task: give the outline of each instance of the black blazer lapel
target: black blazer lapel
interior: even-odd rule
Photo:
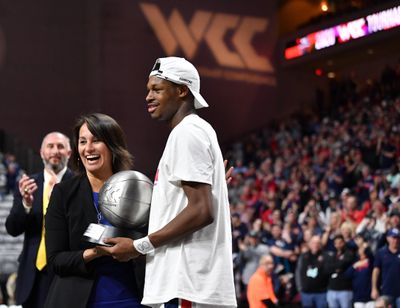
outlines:
[[[83,176],[80,182],[81,188],[83,188],[79,190],[80,194],[80,196],[79,201],[80,199],[82,203],[81,205],[88,224],[97,222],[97,214],[93,198],[93,194],[89,181],[86,176]]]

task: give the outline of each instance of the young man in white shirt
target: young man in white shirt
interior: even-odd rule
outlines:
[[[148,94],[146,98],[148,111],[153,119],[167,122],[171,131],[157,170],[154,184],[149,223],[149,236],[134,241],[124,238],[109,239],[108,243],[115,245],[110,248],[104,248],[115,258],[122,261],[137,257],[142,254],[146,255],[146,274],[143,304],[158,308],[165,307],[199,308],[208,307],[236,307],[236,300],[233,276],[231,228],[228,196],[223,159],[215,131],[208,123],[196,114],[196,109],[209,106],[200,94],[200,79],[196,68],[185,59],[176,57],[158,58],[151,72],[147,86]]]

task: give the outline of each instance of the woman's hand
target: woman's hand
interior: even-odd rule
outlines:
[[[90,248],[85,250],[83,253],[84,262],[87,263],[99,257],[103,256],[108,255],[108,253],[100,249],[97,248],[99,247],[93,247],[95,248]]]

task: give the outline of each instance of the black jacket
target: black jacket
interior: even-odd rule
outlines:
[[[24,239],[23,248],[18,260],[19,264],[16,286],[16,300],[17,304],[23,304],[29,297],[35,282],[36,276],[42,273],[36,269],[36,259],[41,237],[43,218],[43,195],[44,173],[42,172],[30,176],[37,184],[38,188],[33,195],[34,199],[31,211],[27,214],[22,202],[22,197],[18,189],[15,190],[13,204],[9,215],[6,220],[5,226],[8,233],[13,236],[18,236],[24,233]],[[47,277],[42,282],[49,285],[37,289],[42,290],[46,293],[41,295],[46,296],[48,288],[53,275],[48,275],[51,277]],[[73,176],[73,174],[68,168],[62,179],[63,181]]]
[[[345,275],[345,271],[351,266],[354,261],[355,257],[353,252],[349,249],[345,248],[344,252],[342,254],[338,254],[335,252],[331,252],[328,256],[326,265],[328,270],[330,274],[330,277],[328,285],[328,289],[331,290],[341,291],[346,290],[352,290],[352,280]]]
[[[67,308],[73,307],[75,308],[86,307],[96,276],[96,272],[90,261],[86,265],[83,259],[83,251],[88,248],[93,247],[95,245],[82,240],[82,236],[90,223],[97,223],[97,213],[94,205],[91,187],[87,177],[83,175],[75,177],[56,186],[53,191],[51,196],[49,209],[46,215],[46,240],[47,254],[49,265],[55,274],[55,278],[52,283],[45,307],[52,308]],[[141,286],[139,292],[140,294],[143,284],[144,263],[142,262],[139,267],[139,260],[132,263],[132,275],[137,275],[138,279],[137,284]]]
[[[310,252],[307,252],[300,255],[297,265],[296,270],[296,284],[299,291],[307,293],[315,293],[326,292],[327,288],[329,275],[326,271],[325,263],[328,261],[326,255],[321,252],[314,255]]]

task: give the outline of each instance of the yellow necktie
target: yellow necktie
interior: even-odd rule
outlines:
[[[43,193],[43,222],[42,226],[41,239],[40,243],[36,260],[36,266],[38,270],[42,270],[46,265],[47,261],[46,253],[45,240],[45,216],[47,209],[49,201],[50,193],[52,189],[52,185],[53,186],[49,180],[45,185]]]

